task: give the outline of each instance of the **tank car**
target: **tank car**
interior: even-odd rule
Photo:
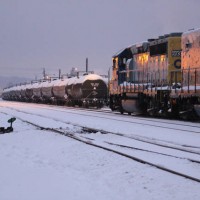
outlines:
[[[53,91],[52,91],[53,89],[54,81],[47,80],[43,81],[40,85],[41,97],[41,101],[44,103],[51,103],[52,101],[53,95]]]
[[[32,101],[36,103],[40,102],[42,98],[41,89],[41,83],[40,82],[36,82],[32,84],[32,90],[33,92]]]
[[[2,94],[2,99],[6,100],[10,100],[10,95],[9,88],[4,88]]]
[[[98,107],[102,107],[104,104],[107,98],[107,85],[106,83],[101,76],[94,74],[86,74],[84,75],[79,77],[79,76],[71,78],[68,83],[66,88],[66,92],[68,96],[68,100],[72,105],[76,105],[86,107],[93,106]]]
[[[15,101],[19,101],[21,97],[21,86],[19,85],[14,88],[15,94]]]
[[[32,102],[37,102],[50,103],[67,105],[72,106],[76,106],[76,105],[80,106],[89,107],[89,106],[102,107],[105,103],[107,99],[107,84],[104,79],[100,76],[95,74],[86,74],[82,76],[77,76],[65,79],[61,79],[50,81],[45,81],[23,85],[6,89],[3,92],[3,99],[8,100],[14,100]]]
[[[11,88],[13,87],[5,89],[5,91],[3,91],[3,98],[7,99],[8,100],[15,100],[15,91],[16,85],[15,87]]]
[[[55,104],[62,105],[66,103],[68,96],[66,93],[66,88],[67,84],[69,81],[69,79],[60,79],[55,81],[54,80],[54,84],[52,89],[53,95],[53,103]]]
[[[27,102],[31,102],[33,97],[33,85],[31,84],[27,84],[29,85],[26,85],[25,93],[26,99]]]
[[[27,85],[21,85],[19,89],[20,91],[20,101],[26,101],[27,100],[26,93],[26,89]]]

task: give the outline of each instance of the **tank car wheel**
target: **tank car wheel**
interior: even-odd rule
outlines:
[[[97,109],[98,107],[99,109],[103,107],[103,104],[102,103],[98,103],[97,105]]]
[[[84,108],[89,108],[89,104],[86,102],[84,102],[83,105]]]
[[[72,101],[68,101],[67,104],[67,105],[71,107],[72,105]]]
[[[79,107],[83,107],[83,103],[81,102],[79,102],[78,105]]]

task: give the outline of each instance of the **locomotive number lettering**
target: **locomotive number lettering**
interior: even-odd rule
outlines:
[[[174,57],[180,57],[181,55],[181,50],[173,50],[171,54],[173,58]]]

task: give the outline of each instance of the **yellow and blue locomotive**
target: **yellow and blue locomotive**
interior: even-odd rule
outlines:
[[[110,90],[110,108],[113,110],[119,110],[120,112],[149,114],[155,116],[167,116],[182,117],[186,118],[193,117],[197,114],[199,115],[199,98],[197,94],[198,93],[199,75],[198,76],[200,66],[199,61],[200,60],[199,47],[191,46],[184,38],[189,34],[192,39],[191,32],[189,33],[175,33],[167,34],[155,39],[150,39],[144,42],[132,45],[122,50],[113,56],[113,71],[109,86]],[[186,58],[191,59],[192,55],[197,59],[196,60],[196,69],[191,63],[189,67]],[[184,50],[183,46],[186,41],[186,45],[189,50]],[[185,90],[185,88],[189,88],[194,90]],[[200,34],[196,34],[200,39]],[[192,54],[188,56],[188,51]],[[195,41],[194,43],[200,44],[200,43]],[[184,54],[182,51],[183,48]]]

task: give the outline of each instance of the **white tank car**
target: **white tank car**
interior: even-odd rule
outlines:
[[[81,76],[77,76],[69,78],[56,80],[49,82],[45,82],[41,84],[41,93],[43,98],[46,99],[51,99],[54,103],[59,104],[65,104],[75,106],[73,105],[84,106],[96,106],[101,107],[106,100],[107,96],[107,84],[104,79],[100,76],[95,74],[88,74]]]
[[[39,82],[34,83],[32,85],[33,93],[33,97],[32,98],[34,102],[39,102],[40,101],[42,97],[41,92],[41,83]]]
[[[50,103],[53,96],[52,90],[54,83],[54,81],[46,81],[42,82],[40,86],[41,90],[41,97],[43,102],[45,102]]]

